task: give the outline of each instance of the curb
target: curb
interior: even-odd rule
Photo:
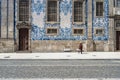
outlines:
[[[4,79],[6,78],[0,78],[0,80],[120,80],[120,78],[31,78],[33,79],[25,78],[20,79],[18,78],[10,78]]]

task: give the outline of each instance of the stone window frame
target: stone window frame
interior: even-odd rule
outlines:
[[[76,24],[84,24],[85,22],[85,15],[86,17],[85,12],[85,0],[72,0],[72,22]],[[78,1],[83,2],[83,6],[82,4],[83,8],[83,12],[82,10],[83,14],[82,12],[83,16],[82,19],[83,17],[82,22],[74,22],[74,1]]]
[[[59,11],[60,13],[59,8],[60,3],[59,5],[59,0],[47,0],[46,3],[46,7],[47,5],[46,10],[46,23],[54,24],[55,23],[59,23],[59,19],[60,20],[59,18],[60,16],[59,13],[60,15]],[[47,18],[48,12],[48,1],[57,1],[57,21],[48,21],[48,16]]]
[[[31,19],[31,0],[29,0],[29,20],[27,21],[19,21],[19,0],[17,0],[17,23],[22,23],[23,22],[30,23],[31,21],[30,17]]]
[[[120,7],[120,3],[118,6],[118,0],[115,0],[115,7]]]
[[[58,31],[59,31],[57,27],[56,28],[54,27],[50,27],[46,28],[46,35],[49,36],[54,36],[58,35],[59,32]],[[56,29],[57,30],[57,33],[48,33],[48,29]]]
[[[120,25],[118,27],[117,24],[119,21],[119,25],[120,23],[120,19],[116,19],[115,22],[115,27],[118,28],[120,27]]]
[[[82,28],[72,28],[72,35],[75,36],[84,36],[85,32],[85,29],[81,27]],[[81,34],[75,34],[74,31],[75,29],[79,29],[83,30],[83,33]]]
[[[98,18],[103,18],[105,14],[104,11],[104,0],[95,0],[94,3],[94,13],[95,15],[94,16]],[[97,16],[96,13],[96,3],[98,2],[103,2],[103,16]]]
[[[104,30],[105,32],[104,28],[95,28],[94,31],[94,35],[97,36],[104,36],[104,32],[105,34]],[[97,34],[97,30],[102,30],[102,34]]]

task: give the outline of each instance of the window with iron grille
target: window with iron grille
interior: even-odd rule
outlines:
[[[74,22],[82,22],[83,20],[83,2],[81,1],[74,1]]]
[[[103,2],[96,2],[96,16],[103,16]]]
[[[98,35],[102,35],[103,33],[103,29],[96,29],[96,34]]]
[[[29,0],[19,0],[19,21],[29,21]]]
[[[117,7],[120,7],[120,0],[117,0]]]
[[[73,34],[82,35],[83,33],[83,29],[74,29],[73,32]]]
[[[53,0],[52,2],[52,0],[48,0],[47,6],[48,4],[47,11],[47,21],[50,22],[57,22],[57,0]]]
[[[116,27],[120,27],[120,20],[116,20]]]
[[[54,35],[56,35],[58,32],[57,28],[47,28],[47,34]]]

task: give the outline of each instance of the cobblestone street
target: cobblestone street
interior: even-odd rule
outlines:
[[[0,78],[120,78],[120,60],[0,60]]]

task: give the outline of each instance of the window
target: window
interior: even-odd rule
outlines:
[[[82,35],[83,33],[83,29],[73,29],[73,34],[78,35]]]
[[[96,2],[96,16],[103,16],[103,2]]]
[[[47,21],[50,22],[57,22],[57,0],[48,0],[47,6],[48,4],[47,11]]]
[[[120,27],[120,20],[116,20],[116,27]]]
[[[117,0],[116,4],[117,2],[117,7],[120,7],[120,0]]]
[[[74,14],[74,22],[82,22],[83,20],[83,2],[81,1],[74,1],[74,12],[73,10]]]
[[[19,21],[29,21],[29,0],[19,0]]]
[[[117,2],[114,0],[114,7],[116,7],[115,3]]]
[[[47,30],[47,34],[50,35],[57,35],[58,31],[58,29],[56,28],[48,28]]]
[[[103,33],[103,29],[96,29],[96,35],[102,35]]]

